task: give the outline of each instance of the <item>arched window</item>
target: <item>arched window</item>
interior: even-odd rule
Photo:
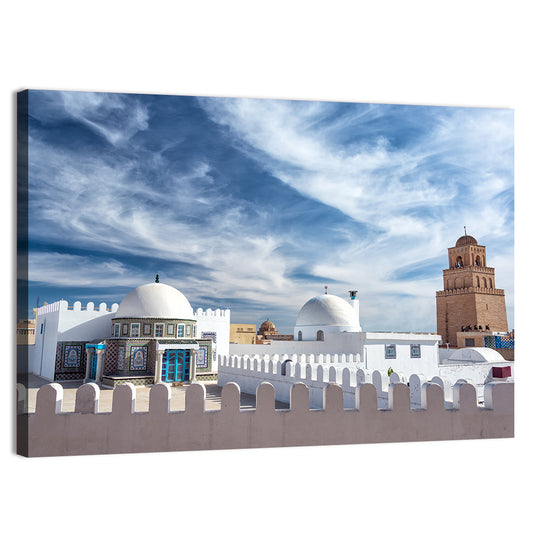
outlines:
[[[324,341],[324,332],[322,330],[318,330],[316,336],[316,340],[319,341]]]
[[[302,331],[298,331],[297,339],[298,341],[302,341]]]
[[[489,287],[492,288],[493,288],[492,280],[493,279],[489,278]]]
[[[476,276],[477,283],[477,287],[480,287],[480,280],[479,276]]]
[[[477,256],[476,257],[475,262],[475,266],[482,266],[481,261],[481,259],[479,255]]]
[[[483,282],[484,288],[487,288],[487,279],[485,278],[483,278]]]
[[[461,267],[463,267],[463,260],[461,256],[458,256],[456,260],[456,265],[455,263],[456,268]]]

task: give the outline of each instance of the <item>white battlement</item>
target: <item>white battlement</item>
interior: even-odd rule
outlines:
[[[237,382],[243,392],[254,394],[258,384],[267,381],[275,387],[277,401],[288,402],[292,384],[299,380],[309,387],[311,406],[315,408],[323,408],[323,392],[330,382],[342,386],[345,408],[352,408],[356,403],[357,387],[365,383],[371,383],[377,388],[378,408],[389,408],[389,388],[398,383],[408,384],[412,406],[418,408],[424,405],[424,390],[431,384],[437,384],[442,388],[446,405],[452,408],[455,386],[469,383],[475,387],[478,402],[484,402],[485,385],[478,386],[473,379],[459,379],[451,380],[441,376],[425,376],[421,374],[404,375],[393,371],[389,376],[387,372],[367,369],[358,354],[275,354],[271,355],[259,355],[230,356],[221,358],[218,371],[218,383],[221,387],[230,382]]]
[[[37,393],[35,413],[26,413],[27,392],[21,384],[17,385],[19,426],[26,431],[27,439],[19,441],[19,453],[30,457],[139,452],[344,444],[513,437],[514,433],[514,383],[493,383],[486,386],[484,407],[477,405],[475,387],[465,382],[453,388],[453,405],[446,406],[443,390],[435,382],[423,387],[422,408],[412,409],[409,386],[396,380],[389,388],[387,409],[378,410],[379,389],[373,384],[363,383],[358,386],[354,406],[345,409],[343,387],[336,383],[329,383],[323,392],[323,409],[310,410],[310,390],[304,383],[291,384],[289,397],[290,409],[275,410],[275,389],[271,383],[260,383],[256,390],[256,409],[240,409],[240,387],[235,383],[228,383],[221,390],[221,410],[205,411],[206,389],[202,383],[194,383],[187,388],[184,411],[170,411],[171,389],[168,384],[155,384],[150,391],[148,411],[135,412],[136,389],[130,382],[119,386],[113,391],[112,412],[98,413],[100,390],[93,382],[81,386],[76,393],[75,412],[62,412],[63,388],[55,383],[43,386]]]
[[[229,318],[230,314],[230,309],[216,309],[214,310],[210,308],[206,309],[205,311],[201,308],[197,308],[195,313],[196,317],[214,317]]]
[[[96,307],[94,302],[88,302],[84,308],[79,300],[75,302],[70,307],[68,301],[64,300],[60,300],[37,308],[37,316],[43,315],[59,311],[63,312],[72,311],[82,311],[103,313],[114,313],[118,310],[119,304],[114,302],[110,308],[108,308],[107,304],[103,302]]]

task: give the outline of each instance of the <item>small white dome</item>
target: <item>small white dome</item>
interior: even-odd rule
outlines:
[[[360,328],[358,312],[346,300],[334,295],[324,294],[313,298],[306,302],[298,314],[296,321],[296,327],[301,326],[345,326],[351,328]]]
[[[187,298],[178,290],[168,285],[161,283],[151,283],[138,287],[126,295],[120,304],[114,318],[166,318],[194,320],[194,312]]]

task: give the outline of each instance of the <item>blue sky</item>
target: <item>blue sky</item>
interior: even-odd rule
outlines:
[[[436,331],[435,291],[442,289],[442,269],[447,266],[447,250],[463,232],[463,225],[487,250],[487,264],[496,268],[496,287],[505,289],[509,326],[513,327],[514,264],[513,111],[504,109],[443,107],[227,98],[42,91],[29,91],[29,306],[59,299],[119,303],[128,291],[155,278],[181,289],[194,307],[230,307],[233,323],[260,323],[269,317],[282,332],[291,332],[298,310],[310,298],[325,291],[347,298],[349,289],[359,290],[362,328],[366,330]]]

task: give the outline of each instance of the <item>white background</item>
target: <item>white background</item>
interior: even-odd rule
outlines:
[[[1,10],[2,133],[4,282],[3,334],[14,346],[15,274],[15,92],[24,88],[352,101],[363,102],[509,107],[515,110],[516,142],[516,328],[519,338],[516,372],[518,377],[516,438],[508,440],[329,447],[35,459],[24,459],[14,455],[14,370],[10,351],[4,347],[5,378],[1,401],[4,408],[2,463],[3,523],[22,531],[44,527],[80,531],[117,529],[142,532],[155,526],[206,531],[320,531],[394,528],[469,531],[527,531],[530,526],[526,513],[531,483],[531,401],[528,394],[532,357],[527,336],[530,319],[525,303],[529,300],[530,195],[532,134],[531,27],[526,2],[336,1],[198,1],[194,2],[158,1],[31,1],[3,3]]]

